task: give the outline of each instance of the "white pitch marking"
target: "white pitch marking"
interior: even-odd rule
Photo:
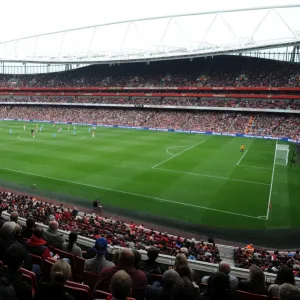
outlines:
[[[161,165],[166,162],[174,158],[187,151],[195,147],[200,144],[201,144],[207,140],[204,140],[200,142],[180,152],[176,154],[161,162],[152,167],[152,169],[154,169],[158,166]]]
[[[172,146],[174,147],[170,147],[166,149],[166,152],[171,155],[173,156],[176,154],[174,154],[170,152],[169,153],[169,149],[178,148],[185,147],[187,146]]]
[[[48,179],[58,181],[84,186],[100,189],[114,192],[119,193],[131,195],[141,197],[169,203],[177,204],[179,205],[192,207],[207,210],[214,211],[227,214],[240,216],[249,218],[258,219],[258,217],[247,215],[232,212],[220,210],[212,208],[195,205],[194,204],[184,203],[176,201],[166,199],[155,197],[129,192],[119,190],[105,187],[97,186],[92,185],[68,180],[62,179],[46,176],[36,174],[22,171],[5,168],[0,168],[0,170],[4,170],[17,173]]]
[[[239,182],[243,182],[248,183],[261,185],[270,186],[269,184],[265,183],[258,182],[252,181],[243,180],[231,178],[225,177],[216,176],[212,175],[197,173],[190,172],[186,172],[174,170],[159,168],[155,168],[155,170],[159,170],[176,173],[192,175],[206,177],[218,179],[227,180],[235,181]]]
[[[248,151],[247,149],[240,159],[237,164],[237,166],[238,166]]]
[[[272,168],[260,167],[258,166],[244,165],[239,164],[238,166],[243,167],[258,168],[259,169],[272,170]]]
[[[267,220],[266,216],[259,216],[256,218],[263,220],[267,221],[265,220]]]
[[[276,141],[275,150],[273,163],[273,167],[271,180],[269,196],[268,203],[267,211],[266,216],[266,220],[268,220],[269,216],[270,207],[271,203],[272,192],[274,176],[275,168],[276,153],[277,143],[277,139]]]

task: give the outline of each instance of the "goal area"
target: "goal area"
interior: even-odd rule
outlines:
[[[289,152],[289,145],[280,144],[276,144],[275,159],[275,163],[281,165],[286,165],[288,164]]]

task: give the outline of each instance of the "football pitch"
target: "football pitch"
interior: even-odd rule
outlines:
[[[94,140],[89,132],[90,126],[76,126],[75,136],[72,127],[69,131],[66,125],[62,125],[62,132],[58,133],[56,127],[44,122],[42,131],[37,133],[35,139],[31,138],[30,130],[35,129],[36,123],[30,122],[26,123],[26,130],[23,129],[23,122],[11,121],[0,121],[0,181],[23,187],[30,187],[36,183],[37,189],[31,192],[45,191],[74,196],[72,204],[90,207],[93,199],[99,196],[104,206],[108,205],[201,225],[233,229],[285,229],[299,227],[300,204],[299,206],[300,169],[275,164],[274,160],[276,141],[192,134],[97,127]],[[246,151],[241,153],[239,149],[241,144],[246,144]],[[79,203],[79,198],[88,200]]]

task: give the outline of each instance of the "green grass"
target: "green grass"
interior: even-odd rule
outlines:
[[[59,133],[51,124],[44,124],[44,130],[38,133],[33,140],[29,130],[35,127],[35,123],[28,123],[24,132],[22,122],[0,121],[0,180],[7,182],[13,182],[22,186],[30,186],[35,183],[39,191],[49,191],[76,196],[73,205],[80,198],[89,199],[83,204],[89,207],[95,196],[100,196],[104,205],[108,204],[119,207],[151,213],[198,224],[204,224],[209,226],[246,229],[289,228],[298,227],[298,219],[300,208],[298,204],[300,179],[300,169],[275,165],[271,199],[272,208],[266,220],[276,141],[190,134],[106,128],[97,128],[95,139],[92,139],[86,126],[77,126],[77,132],[75,136],[62,124],[63,132]],[[243,142],[246,146],[247,154],[240,153],[239,147]],[[56,139],[52,137],[53,132],[57,134]],[[9,134],[10,127],[14,132]]]

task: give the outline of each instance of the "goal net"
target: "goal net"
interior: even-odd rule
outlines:
[[[277,144],[276,143],[275,159],[275,163],[281,165],[286,165],[288,164],[289,150],[289,145]]]

